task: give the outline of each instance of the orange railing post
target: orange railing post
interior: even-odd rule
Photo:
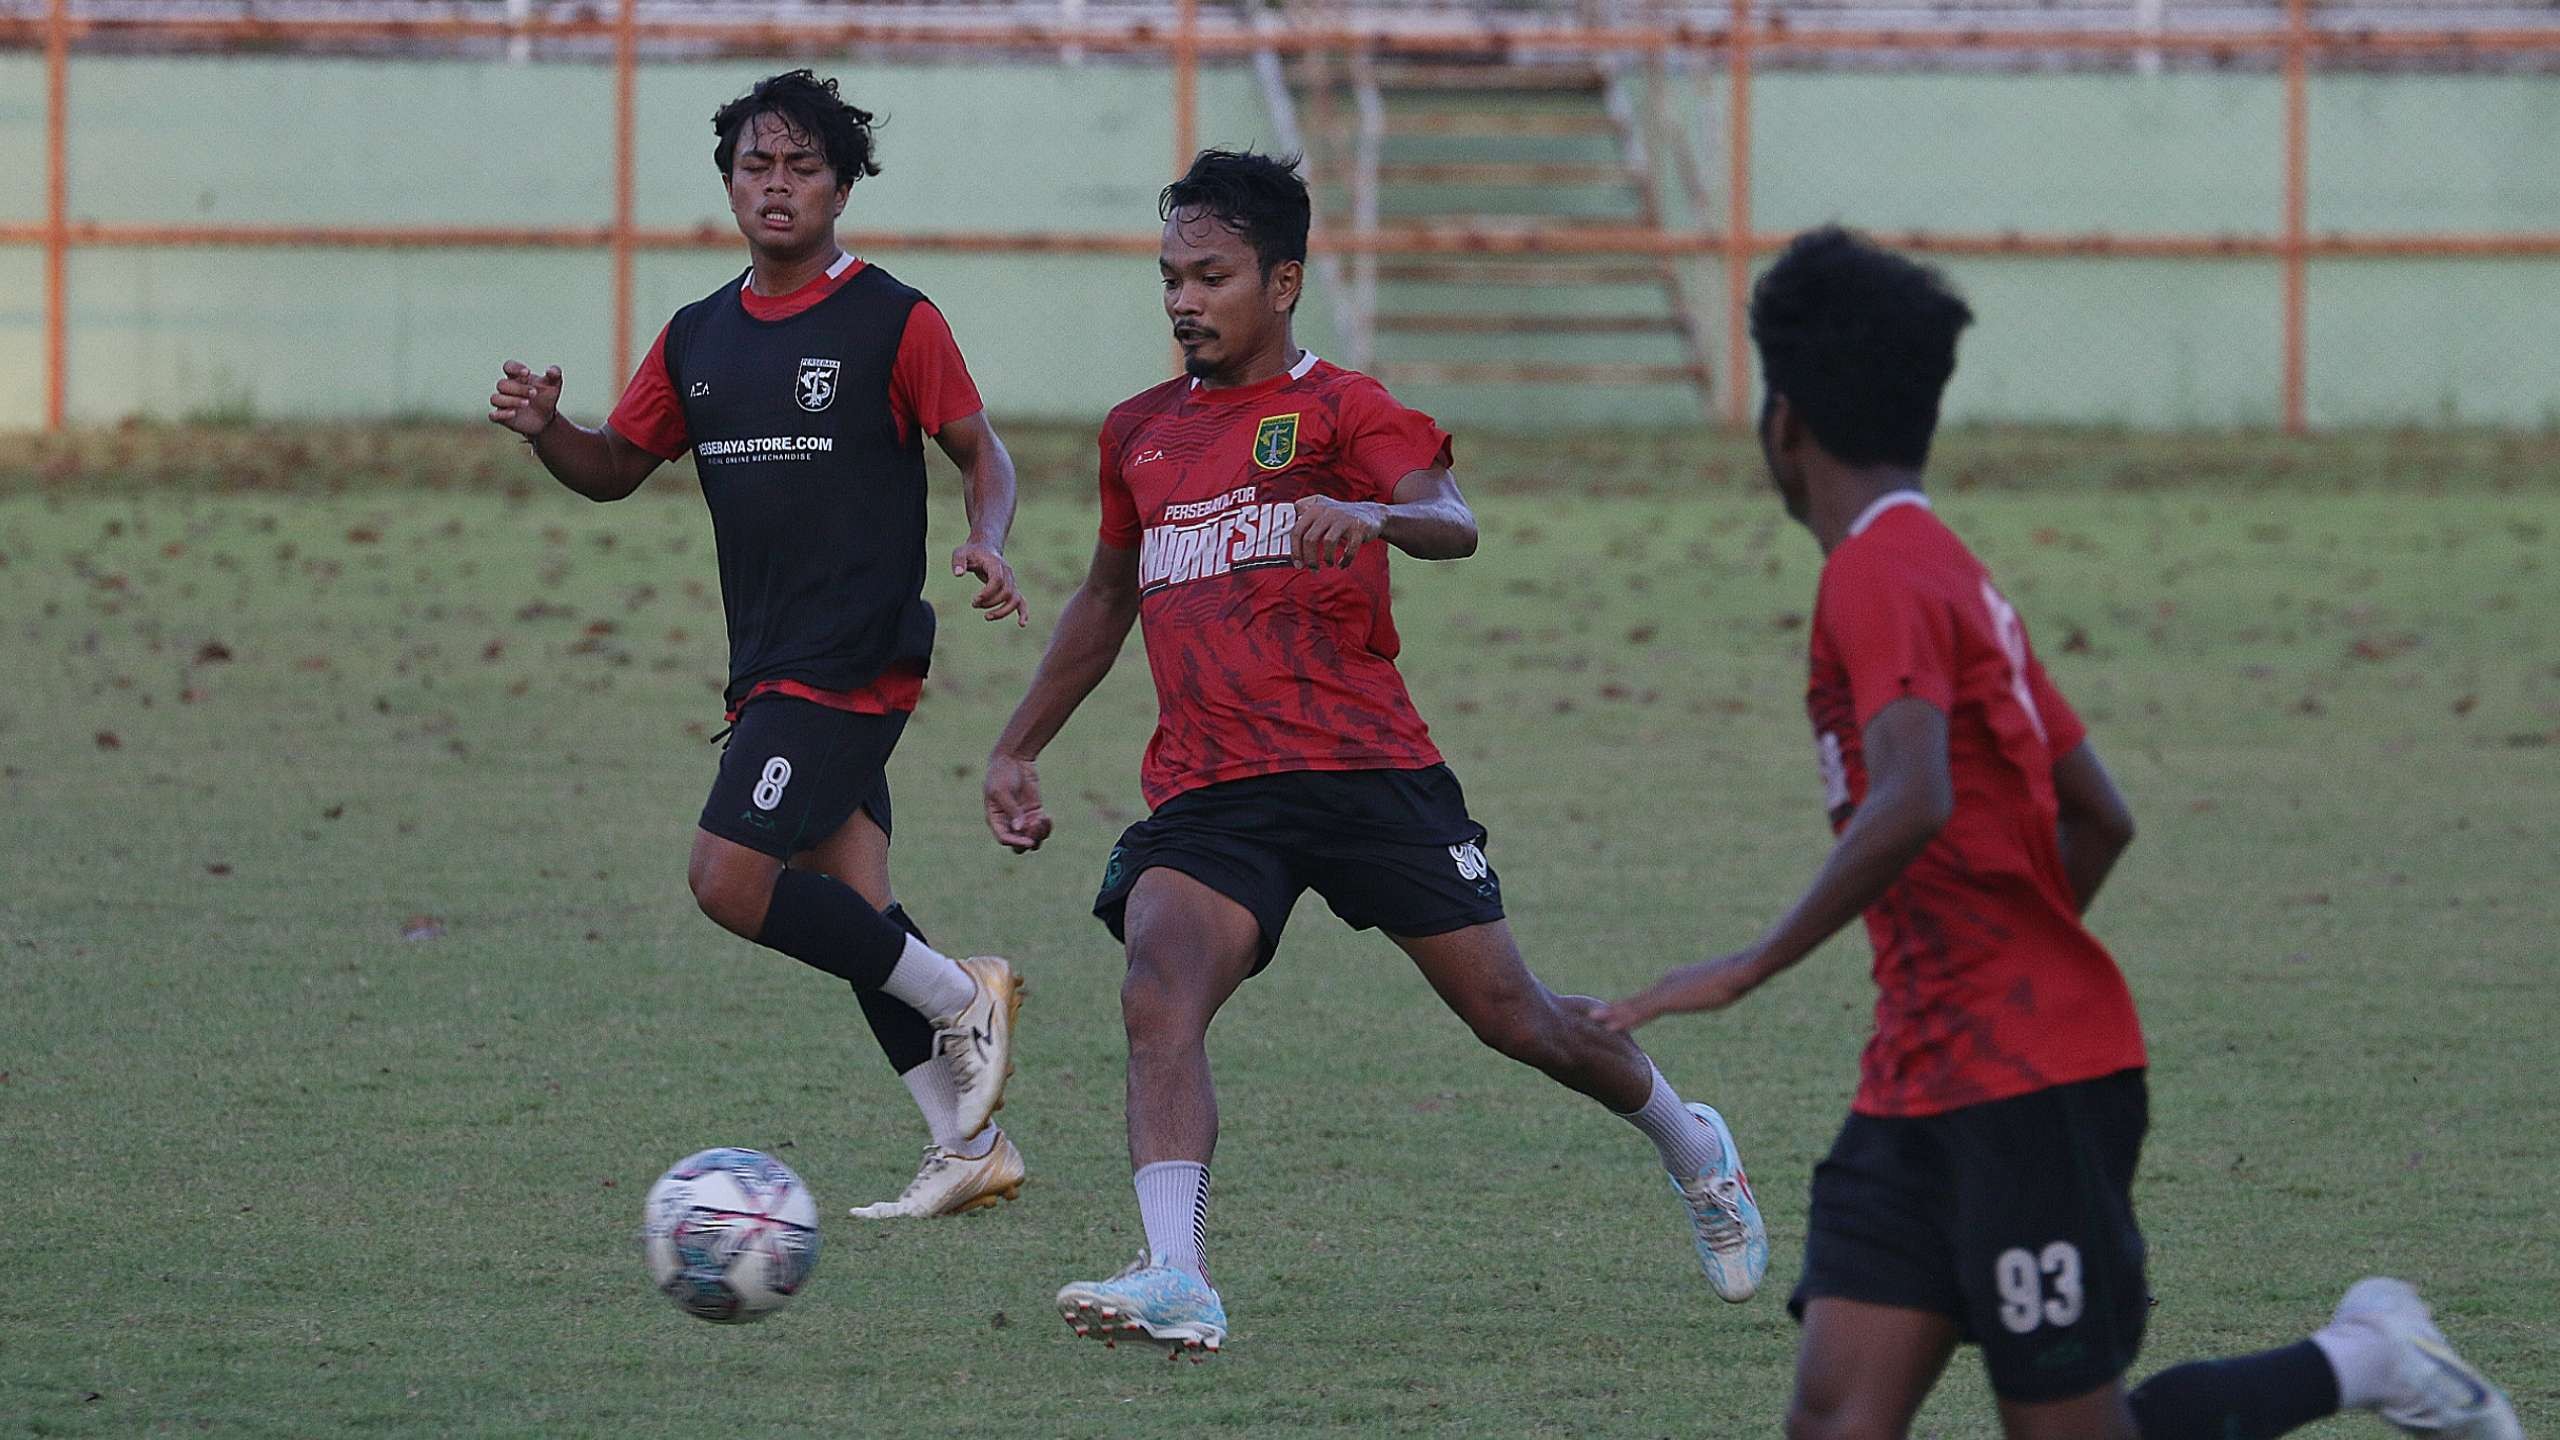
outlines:
[[[1197,90],[1200,47],[1198,0],[1179,0],[1173,48],[1173,89],[1175,149],[1174,175],[1186,172],[1198,150]]]
[[[1731,29],[1728,39],[1728,129],[1727,220],[1724,241],[1727,337],[1724,384],[1725,419],[1737,431],[1749,424],[1748,378],[1750,371],[1747,306],[1752,245],[1751,188],[1751,81],[1752,59],[1750,0],[1732,0]]]
[[[48,431],[61,431],[67,418],[67,253],[69,249],[67,151],[68,0],[49,0],[46,21],[46,200],[44,280],[45,426]]]
[[[635,236],[636,140],[635,102],[637,41],[636,0],[620,0],[615,32],[614,169],[614,210],[611,229],[613,334],[613,393],[617,393],[633,372],[632,340],[633,266]]]
[[[2282,425],[2288,435],[2305,434],[2307,199],[2308,137],[2307,94],[2308,0],[2287,0],[2284,69],[2284,127],[2282,251]]]

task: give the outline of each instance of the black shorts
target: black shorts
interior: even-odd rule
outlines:
[[[1948,1315],[1981,1348],[1994,1393],[2024,1403],[2059,1400],[2096,1390],[2127,1372],[2138,1350],[2148,1312],[2143,1240],[2132,1209],[2131,1188],[2147,1123],[2145,1072],[2137,1069],[1918,1119],[1852,1115],[1814,1174],[1804,1269],[1788,1307],[1800,1320],[1811,1298],[1841,1298]]]
[[[901,711],[883,715],[853,713],[789,696],[769,695],[752,700],[739,712],[723,753],[718,774],[698,821],[700,829],[787,862],[794,855],[825,842],[858,810],[868,811],[886,835],[892,825],[886,765],[909,716]]]
[[[1184,792],[1126,831],[1111,853],[1093,912],[1122,940],[1127,899],[1141,873],[1158,866],[1180,871],[1242,905],[1260,925],[1262,949],[1254,970],[1270,962],[1298,896],[1311,887],[1353,929],[1378,928],[1405,938],[1437,935],[1504,918],[1498,879],[1483,854],[1489,833],[1467,815],[1460,783],[1444,764],[1416,770],[1294,771],[1223,782]]]

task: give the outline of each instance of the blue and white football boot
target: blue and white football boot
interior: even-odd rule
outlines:
[[[2360,1327],[2380,1335],[2397,1354],[2393,1398],[2379,1409],[2380,1417],[2407,1434],[2449,1440],[2523,1440],[2521,1424],[2506,1395],[2449,1347],[2414,1288],[2398,1279],[2371,1277],[2352,1285],[2335,1312],[2331,1325]]]
[[[1729,1127],[1714,1107],[1691,1101],[1685,1108],[1712,1132],[1716,1145],[1716,1158],[1694,1178],[1671,1174],[1669,1183],[1687,1208],[1693,1224],[1695,1246],[1701,1267],[1718,1296],[1731,1304],[1750,1300],[1767,1270],[1769,1255],[1767,1232]]]
[[[1144,1256],[1108,1280],[1071,1283],[1057,1293],[1057,1305],[1063,1318],[1077,1335],[1098,1339],[1113,1349],[1119,1340],[1142,1340],[1164,1346],[1168,1358],[1186,1357],[1198,1363],[1221,1350],[1228,1326],[1221,1298],[1202,1278]]]

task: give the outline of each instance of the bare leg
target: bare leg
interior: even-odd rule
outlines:
[[[1258,922],[1240,905],[1183,872],[1160,867],[1147,870],[1133,886],[1124,920],[1128,965],[1121,998],[1128,1044],[1127,1119],[1130,1158],[1136,1168],[1164,1161],[1209,1162],[1215,1147],[1219,1120],[1204,1039],[1211,1019],[1252,970],[1260,951]]]
[[[790,868],[814,871],[832,876],[860,894],[873,908],[885,911],[894,903],[888,867],[889,839],[868,812],[859,810],[820,844],[792,856]]]
[[[1590,1017],[1599,1002],[1554,994],[1527,968],[1506,921],[1497,921],[1428,937],[1391,937],[1410,956],[1433,989],[1485,1044],[1622,1114],[1638,1110],[1651,1094],[1653,1069],[1643,1051],[1627,1035],[1601,1027]]]
[[[1143,871],[1131,889],[1123,920],[1128,966],[1121,995],[1128,1050],[1126,1114],[1133,1183],[1147,1243],[1139,1262],[1106,1280],[1071,1282],[1057,1293],[1059,1312],[1075,1334],[1113,1344],[1122,1339],[1147,1340],[1195,1360],[1221,1349],[1229,1321],[1208,1276],[1205,1252],[1209,1165],[1217,1141],[1218,1115],[1204,1038],[1210,1021],[1254,967],[1260,948],[1260,928],[1248,910],[1183,872],[1157,866]]]
[[[1786,1425],[1787,1440],[1902,1440],[1918,1408],[1945,1368],[1959,1337],[1953,1319],[1926,1311],[1834,1298],[1815,1298],[1806,1305],[1795,1384]]]
[[[783,869],[782,863],[754,849],[697,829],[688,863],[688,885],[705,915],[738,936],[754,941],[761,935],[776,876]]]

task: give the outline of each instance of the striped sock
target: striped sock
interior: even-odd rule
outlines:
[[[1205,1281],[1205,1227],[1210,1175],[1205,1163],[1164,1160],[1138,1168],[1134,1180],[1149,1251],[1156,1263],[1190,1272]]]

